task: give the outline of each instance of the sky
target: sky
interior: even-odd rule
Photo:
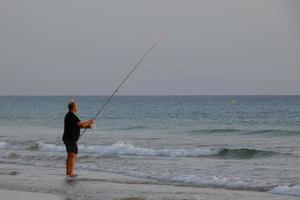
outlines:
[[[31,0],[0,0],[0,95],[110,95],[117,86],[152,44],[155,38],[163,32],[167,33],[166,37],[160,42],[119,92],[119,95],[300,95],[300,0],[128,0],[68,0],[53,0],[49,1]]]

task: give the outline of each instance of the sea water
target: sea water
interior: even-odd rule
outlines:
[[[141,178],[158,183],[164,183],[177,185],[267,192],[280,195],[300,196],[300,96],[115,96],[96,120],[97,129],[88,130],[79,141],[79,157],[77,165],[77,171],[86,170],[107,172]],[[65,149],[62,140],[64,116],[67,112],[67,105],[71,98],[76,100],[79,108],[77,115],[81,120],[92,118],[107,98],[106,96],[1,96],[0,100],[0,161],[4,163],[12,163],[20,165],[47,167],[54,167],[63,172],[65,163]]]

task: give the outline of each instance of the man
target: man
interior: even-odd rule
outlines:
[[[77,142],[80,136],[80,128],[91,128],[95,121],[94,119],[90,119],[86,121],[80,121],[78,117],[74,114],[78,111],[77,103],[76,102],[72,100],[68,105],[69,112],[65,115],[64,122],[64,128],[63,141],[66,147],[67,154],[66,167],[66,175],[70,176],[71,177],[76,176],[74,173],[74,168],[77,157],[78,151]]]

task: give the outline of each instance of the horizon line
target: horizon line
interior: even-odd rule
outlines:
[[[118,95],[114,95],[117,96],[300,96],[300,94],[120,94]],[[83,96],[83,97],[88,96],[109,96],[112,94],[101,94],[97,95],[93,94],[68,94],[64,95],[60,94],[28,94],[30,95],[22,94],[5,94],[1,95],[0,93],[0,97],[14,97],[23,96],[42,97],[48,97],[55,96],[60,97],[78,96],[78,97]]]

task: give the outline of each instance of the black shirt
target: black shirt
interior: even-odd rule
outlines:
[[[78,117],[72,112],[69,111],[65,116],[64,123],[64,130],[63,139],[64,141],[73,142],[77,142],[79,138],[80,134],[80,127],[77,125],[80,121]]]

